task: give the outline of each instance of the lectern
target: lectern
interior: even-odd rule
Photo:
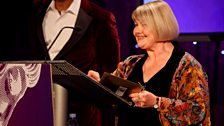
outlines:
[[[57,114],[57,112],[54,108],[54,97],[58,95],[53,90],[54,84],[58,84],[66,89],[72,90],[76,94],[81,96],[85,96],[86,100],[91,100],[97,103],[102,104],[109,105],[120,104],[124,104],[132,106],[132,102],[119,96],[115,92],[104,85],[91,79],[84,73],[75,67],[64,60],[58,61],[0,61],[0,81],[1,85],[0,114],[1,120],[4,120],[0,125],[9,126],[19,125],[26,126],[55,126],[58,120],[58,119],[53,120]],[[59,118],[65,123],[66,117],[65,115],[63,118]],[[60,104],[60,102],[56,102],[56,104]],[[62,111],[67,109],[65,107]]]
[[[97,103],[108,105],[119,104],[125,104],[131,106],[132,106],[132,102],[131,102],[124,98],[116,94],[115,91],[112,90],[106,86],[100,83],[95,81],[90,78],[84,73],[77,68],[65,61],[56,62],[51,62],[52,66],[52,73],[54,82],[61,84],[65,87],[70,89],[74,91],[74,93],[77,93],[77,95],[82,95],[89,99],[85,99],[87,100],[91,100]]]

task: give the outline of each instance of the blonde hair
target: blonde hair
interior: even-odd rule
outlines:
[[[158,41],[169,41],[175,39],[179,34],[179,28],[178,23],[174,14],[172,10],[168,4],[164,1],[160,0],[156,0],[156,1],[151,2],[141,5],[134,10],[132,14],[132,18],[134,22],[138,20],[141,24],[145,24],[151,30]]]

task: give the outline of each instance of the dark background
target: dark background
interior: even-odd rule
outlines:
[[[209,78],[211,116],[212,126],[224,126],[224,90],[223,92],[224,86],[224,31],[222,31],[224,22],[223,23],[224,14],[222,11],[218,19],[213,14],[209,14],[203,13],[202,18],[203,16],[205,20],[198,21],[194,23],[194,16],[190,16],[195,12],[189,14],[191,15],[187,18],[192,18],[193,20],[192,24],[196,24],[202,28],[212,25],[218,25],[210,22],[205,25],[201,25],[206,21],[211,19],[211,21],[219,22],[222,21],[218,26],[221,30],[218,31],[210,30],[196,32],[192,32],[192,28],[186,32],[182,32],[176,42],[187,51],[191,53],[202,65],[207,73]],[[33,6],[32,5],[33,0],[24,0],[22,1],[4,1],[1,3],[4,8],[5,9],[1,8],[1,28],[0,26],[1,33],[0,60],[6,60],[10,54],[18,50],[18,48],[26,48],[22,46],[26,42],[22,40],[26,38],[28,26],[28,19],[27,15],[31,12]],[[121,43],[121,60],[132,54],[136,54],[141,53],[141,50],[135,48],[136,42],[133,36],[132,31],[134,25],[131,19],[131,12],[139,5],[144,2],[141,0],[90,0],[107,9],[114,13],[115,17],[116,17],[118,30]],[[201,2],[201,6],[192,5],[192,1],[189,1],[190,5],[185,4],[184,9],[186,10],[190,9],[192,12],[192,6],[194,7],[196,12],[201,11],[201,7],[209,0],[203,1],[205,2]],[[223,1],[219,0],[215,1],[209,1],[209,4],[219,5],[223,6]],[[220,13],[216,9],[208,5],[206,9],[210,10],[215,9],[215,14]],[[181,27],[185,27],[185,23],[181,23]],[[179,9],[172,5],[175,10]],[[180,4],[180,1],[175,1],[176,2]],[[184,16],[177,16],[178,18]],[[196,15],[200,17],[200,14]],[[194,41],[197,44],[193,44]],[[220,9],[223,10],[223,7]]]

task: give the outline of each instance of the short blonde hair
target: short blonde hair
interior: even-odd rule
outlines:
[[[150,28],[157,40],[158,41],[169,41],[173,40],[178,37],[179,33],[179,28],[178,23],[174,14],[170,6],[164,1],[160,0],[156,0],[156,1],[151,2],[141,5],[134,10],[132,14],[132,18],[134,22],[137,21],[138,21],[143,24],[144,24],[149,28]]]

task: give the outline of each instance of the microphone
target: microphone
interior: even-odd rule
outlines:
[[[72,29],[78,32],[78,31],[82,30],[80,28],[76,27],[64,26],[66,27],[64,27],[60,30],[56,36],[53,41],[47,49],[48,54],[49,52],[49,51],[52,47],[62,32],[63,30],[69,28],[67,29]]]

